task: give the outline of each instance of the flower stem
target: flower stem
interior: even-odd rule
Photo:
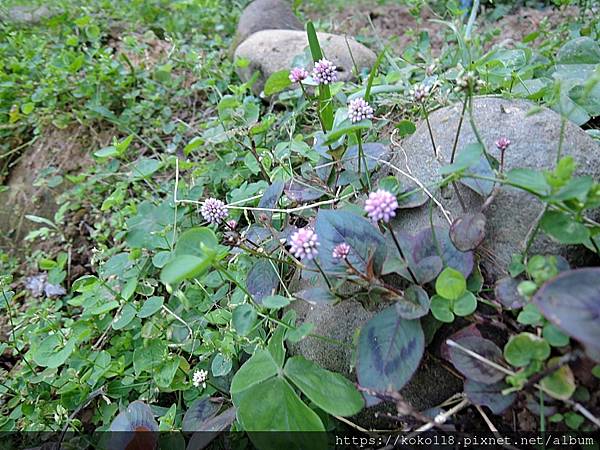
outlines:
[[[367,186],[364,191],[371,191],[371,183],[363,147],[362,138],[361,132],[357,130],[356,135],[358,146],[358,173],[361,184],[364,188],[364,185],[362,179],[362,166],[364,162],[365,173],[367,178]]]
[[[428,113],[425,107],[425,106],[424,102],[422,105],[422,109],[425,116],[426,123],[427,123],[428,130],[432,144],[434,153],[434,155],[437,159],[438,155],[438,154],[432,131],[432,130],[429,119]]]
[[[325,281],[330,291],[333,291],[332,286],[325,272],[324,271],[315,259],[313,261],[315,265],[324,278]]]
[[[453,145],[450,162],[452,164],[454,161],[455,156],[459,137],[462,126],[463,120],[469,97],[468,93],[466,93],[465,96],[461,113],[459,120],[458,126]]]
[[[418,285],[419,284],[414,273],[413,272],[410,267],[408,259],[405,257],[398,240],[393,230],[392,226],[388,222],[387,227],[390,232],[396,247],[397,247],[401,259],[405,261],[407,270],[414,283]]]

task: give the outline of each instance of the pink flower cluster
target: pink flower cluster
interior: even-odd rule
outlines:
[[[304,68],[300,67],[295,67],[290,71],[289,78],[292,83],[299,83],[303,81],[307,78],[308,78],[309,74]]]
[[[511,142],[508,138],[504,137],[502,137],[496,141],[495,144],[498,149],[502,151],[504,151],[508,148],[511,143]]]
[[[355,123],[365,119],[372,119],[374,111],[372,107],[362,98],[357,98],[350,101],[348,108],[348,115],[352,123]]]
[[[305,259],[310,260],[314,258],[318,253],[318,248],[320,245],[316,234],[313,229],[306,227],[300,229],[293,234],[290,239],[291,251],[294,255],[301,260]]]
[[[318,84],[323,84],[327,85],[333,83],[337,81],[337,68],[330,60],[322,59],[315,63],[313,70],[312,75],[313,80]]]
[[[365,203],[365,210],[368,216],[373,222],[377,222],[381,220],[385,222],[389,222],[396,215],[395,210],[399,207],[396,197],[391,193],[383,189],[379,189],[376,191],[370,193],[368,198]]]
[[[343,242],[335,246],[332,253],[332,257],[335,259],[342,260],[347,258],[349,254],[351,248],[350,247],[347,243]]]
[[[212,224],[218,224],[222,221],[227,218],[228,214],[228,210],[225,204],[220,200],[211,197],[205,200],[201,207],[200,211],[203,218],[208,222]]]

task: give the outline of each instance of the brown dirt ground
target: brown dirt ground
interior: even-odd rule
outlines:
[[[423,8],[419,18],[414,17],[406,6],[395,4],[378,5],[366,0],[362,0],[356,3],[350,4],[333,14],[331,21],[333,28],[332,32],[357,36],[369,37],[375,34],[386,43],[390,43],[393,50],[397,52],[405,48],[423,31],[429,32],[433,54],[438,55],[447,41],[446,36],[448,26],[430,21],[434,19],[443,19],[429,7]],[[526,7],[521,7],[496,21],[481,20],[486,14],[485,10],[480,13],[478,20],[480,31],[503,30],[493,37],[491,42],[486,45],[486,49],[498,43],[508,46],[521,41],[526,36],[538,28],[542,20],[546,18],[551,27],[579,14],[578,8],[572,7],[559,9],[555,8],[547,8],[542,10]],[[321,17],[317,12],[307,11],[307,16],[313,20],[317,20]]]

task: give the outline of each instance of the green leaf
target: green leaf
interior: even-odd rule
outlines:
[[[264,93],[267,97],[277,93],[282,91],[291,85],[291,82],[289,78],[289,70],[282,70],[273,73],[267,80],[264,87]]]
[[[542,335],[549,344],[554,347],[561,347],[565,346],[569,344],[569,337],[560,331],[557,327],[550,323],[548,323],[544,326]]]
[[[179,366],[179,357],[174,357],[165,361],[157,362],[159,366],[154,374],[154,380],[158,387],[165,389],[170,387]]]
[[[466,288],[466,280],[462,273],[454,269],[448,267],[441,272],[436,281],[435,287],[437,294],[447,299],[456,300],[460,298],[465,294]]]
[[[550,347],[545,340],[531,333],[524,332],[511,337],[504,348],[504,357],[510,364],[516,367],[524,367],[533,361],[543,361],[550,356]]]
[[[132,169],[132,174],[134,178],[147,178],[159,169],[161,165],[161,162],[155,159],[147,158],[141,158],[135,165]]]
[[[232,317],[232,321],[233,327],[240,336],[246,336],[250,332],[256,321],[257,313],[255,309],[252,305],[248,304],[243,304],[236,307],[233,311]]]
[[[562,244],[581,244],[587,241],[590,235],[588,228],[581,223],[576,221],[567,214],[562,212],[554,211],[547,211],[542,218],[540,223],[542,230],[552,238]]]
[[[114,319],[112,323],[112,327],[114,330],[118,330],[122,329],[128,325],[132,321],[135,316],[137,311],[136,311],[135,307],[128,303],[123,306],[121,311]]]
[[[478,163],[483,153],[483,147],[478,143],[472,143],[467,145],[457,153],[454,163],[441,167],[439,171],[441,175],[446,175],[458,172],[464,170],[477,163]]]
[[[397,309],[393,305],[378,313],[364,325],[360,332],[358,348],[358,358],[356,367],[358,380],[361,386],[381,391],[399,390],[408,382],[418,367],[424,351],[424,335],[419,320],[406,320],[399,315]]]
[[[290,300],[289,299],[280,295],[272,295],[266,297],[262,299],[262,306],[271,309],[280,309],[290,304]]]
[[[518,187],[537,195],[544,196],[550,194],[550,188],[543,173],[531,169],[521,168],[513,169],[507,172],[506,177],[508,182],[512,184],[513,186]]]
[[[349,380],[339,374],[328,371],[301,356],[295,356],[288,360],[284,368],[284,374],[315,404],[329,414],[343,416],[350,416],[359,412],[364,404],[363,397]]]
[[[153,368],[158,366],[165,358],[167,351],[167,345],[165,341],[158,339],[151,339],[143,346],[135,348],[133,356],[133,365],[136,375],[138,375]]]
[[[274,376],[278,373],[278,366],[269,352],[265,349],[258,350],[250,359],[243,364],[233,377],[230,390],[231,394],[234,395],[252,387]]]
[[[450,323],[454,321],[454,315],[451,309],[451,301],[445,298],[438,295],[434,295],[431,299],[430,309],[434,317],[441,322]]]
[[[545,377],[540,381],[540,385],[544,388],[549,395],[560,400],[567,400],[572,396],[576,389],[575,379],[573,373],[568,365],[564,365],[546,377]],[[560,358],[556,357],[549,360],[547,364],[549,368],[558,363]]]
[[[231,371],[232,367],[232,362],[230,358],[226,358],[222,353],[218,353],[214,358],[211,364],[211,370],[214,377],[219,377],[227,375]]]
[[[325,135],[324,145],[330,145],[335,143],[339,139],[343,136],[354,134],[359,131],[371,128],[372,124],[373,123],[369,120],[366,119],[361,121],[353,123],[348,120],[341,123],[339,127],[331,131]]]
[[[138,317],[142,318],[146,318],[151,316],[161,309],[164,302],[164,298],[157,296],[153,296],[144,301],[142,307],[138,313],[137,312]]]
[[[452,311],[458,316],[466,316],[472,314],[476,310],[477,306],[477,300],[473,293],[466,291],[461,297],[454,301],[452,307]]]
[[[76,339],[72,338],[67,341],[63,347],[62,344],[62,340],[56,333],[46,338],[34,348],[32,357],[36,364],[43,367],[47,367],[52,369],[60,367],[68,358],[74,350],[77,342]]]
[[[189,255],[180,255],[165,265],[160,274],[160,278],[163,283],[171,285],[187,279],[194,278],[205,272],[211,265],[213,261],[210,257],[205,257],[203,258]]]
[[[416,127],[414,123],[412,121],[408,120],[402,120],[395,126],[398,131],[400,137],[404,137],[412,134],[416,131]]]
[[[263,433],[267,431],[324,431],[324,427],[318,415],[314,411],[304,404],[288,383],[280,377],[275,377],[254,385],[254,386],[240,395],[233,395],[233,401],[237,408],[237,418],[257,448],[280,449],[323,448],[323,440],[319,440],[318,435],[296,434],[292,435],[286,434]],[[262,433],[253,434],[252,431],[258,431]]]

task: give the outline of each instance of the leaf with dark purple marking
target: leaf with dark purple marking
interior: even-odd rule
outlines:
[[[284,185],[284,181],[275,181],[266,189],[261,198],[258,205],[261,208],[265,208],[272,209],[276,207],[281,196],[283,192]],[[259,215],[265,215],[270,218],[272,216],[272,212],[268,211],[254,211],[255,220],[259,220]]]
[[[311,187],[309,182],[300,183],[296,181],[291,181],[285,183],[284,191],[287,197],[291,200],[300,203],[312,201],[318,199],[324,195],[324,191]]]
[[[449,351],[450,359],[455,368],[467,378],[480,383],[489,384],[495,383],[503,379],[506,374],[477,359],[467,353],[461,349],[450,346]],[[462,338],[455,342],[481,356],[496,363],[503,361],[502,352],[493,342],[483,338],[475,336],[468,336]]]
[[[522,308],[526,303],[526,299],[522,297],[518,291],[519,280],[510,277],[506,277],[497,281],[495,287],[495,292],[496,300],[502,304],[502,306],[508,309],[515,309]]]
[[[394,305],[381,311],[367,322],[360,331],[356,369],[359,384],[364,387],[378,391],[399,390],[409,381],[419,365],[424,351],[424,337],[420,322],[416,320],[408,320],[401,317],[396,307]],[[373,404],[373,398],[367,398],[368,404]]]
[[[453,223],[450,229],[450,237],[456,248],[461,251],[466,251],[473,250],[479,246],[483,241],[485,236],[486,217],[481,213],[467,213],[461,217],[457,218]]]
[[[448,229],[439,227],[435,227],[435,233],[433,233],[431,228],[427,228],[419,232],[415,237],[415,243],[412,254],[413,259],[417,264],[427,257],[434,256],[439,256],[442,260],[444,266],[450,267],[462,273],[467,278],[473,270],[474,258],[472,252],[461,252],[455,247],[450,238]]]
[[[449,339],[458,342],[460,339],[471,336],[482,337],[481,333],[475,324],[472,324],[468,326],[459,330],[450,336]],[[442,358],[443,358],[451,363],[450,356],[449,347],[445,340],[440,347],[440,351]]]
[[[215,416],[223,403],[207,396],[195,400],[190,406],[184,416],[182,424],[182,431],[187,432],[200,431],[203,422]]]
[[[429,311],[430,300],[426,291],[418,285],[410,285],[405,291],[403,297],[398,298],[395,304],[398,314],[405,319],[416,319],[425,316]]]
[[[566,334],[593,348],[599,346],[600,338],[600,329],[598,325],[600,317],[600,267],[590,267],[563,272],[543,285],[535,294],[532,300],[538,307],[543,315],[558,328]]]
[[[270,260],[260,259],[253,265],[248,274],[246,284],[248,291],[253,295],[254,301],[261,304],[262,299],[275,293],[279,284],[279,278],[277,273]]]
[[[333,258],[332,253],[335,246],[342,243],[347,243],[350,247],[348,259],[355,268],[364,273],[367,268],[370,259],[374,257],[373,266],[375,273],[380,273],[387,252],[385,240],[377,228],[367,219],[347,211],[319,210],[314,227],[320,243],[319,252],[319,263],[326,272],[339,273],[345,273],[347,269],[346,265]]]
[[[502,394],[502,390],[509,387],[506,383],[502,381],[492,384],[486,384],[467,379],[464,385],[464,390],[469,400],[476,405],[489,407],[493,414],[500,414],[512,405],[516,397],[515,392],[505,395]]]
[[[231,407],[222,413],[203,422],[198,430],[191,437],[186,450],[200,450],[206,448],[210,442],[216,438],[219,434],[229,428],[235,420],[236,416],[236,407]]]

